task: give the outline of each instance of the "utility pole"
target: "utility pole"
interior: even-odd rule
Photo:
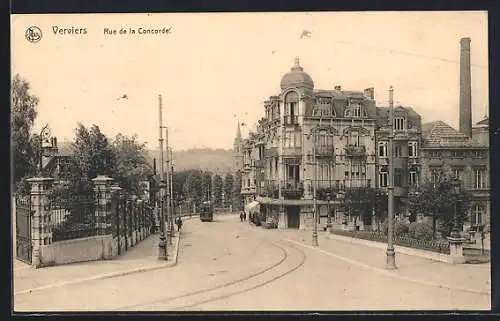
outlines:
[[[168,130],[168,126],[165,127],[166,137],[166,141],[167,163],[167,176],[166,180],[167,184],[167,207],[166,205],[167,211],[167,237],[169,245],[172,245],[173,225],[171,221],[171,209],[170,202],[171,198],[170,191],[170,162],[169,151]]]
[[[175,217],[174,195],[173,192],[173,174],[174,170],[173,159],[172,150],[171,148],[169,149],[170,155],[170,196],[171,212],[171,216],[174,217]],[[171,220],[172,228],[172,233],[174,236],[175,232],[175,228],[173,228],[173,219]]]
[[[163,260],[168,260],[168,256],[167,245],[165,238],[165,228],[164,205],[164,194],[165,190],[164,175],[164,170],[163,147],[163,142],[162,127],[163,129],[162,120],[162,98],[159,94],[159,137],[160,159],[160,182],[159,186],[160,188],[159,192],[160,194],[159,202],[160,220],[160,237],[158,247],[159,250],[158,255],[158,259]]]
[[[393,236],[394,232],[393,228],[394,214],[394,172],[393,163],[394,125],[394,119],[393,92],[393,88],[394,87],[390,86],[389,91],[389,129],[388,156],[388,223],[388,241],[386,255],[386,269],[396,269],[395,256],[395,251],[393,243]]]

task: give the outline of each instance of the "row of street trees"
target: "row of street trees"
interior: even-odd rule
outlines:
[[[143,195],[144,189],[142,182],[152,178],[153,170],[147,160],[146,146],[138,141],[137,136],[127,136],[119,133],[112,141],[102,133],[97,124],[88,128],[78,123],[75,133],[74,140],[71,142],[69,164],[57,179],[66,183],[58,184],[54,191],[54,195],[64,199],[69,199],[79,196],[92,195],[92,179],[101,173],[110,176],[129,194]],[[41,147],[39,136],[32,131],[36,118],[39,99],[30,93],[30,87],[29,83],[16,74],[11,84],[12,112],[11,125],[13,157],[13,187],[17,194],[28,194],[27,178],[36,176]]]
[[[70,150],[70,161],[61,176],[55,178],[66,182],[66,184],[58,184],[54,190],[54,196],[62,200],[75,198],[75,196],[92,196],[92,179],[101,173],[113,178],[126,193],[140,195],[144,195],[144,181],[151,181],[151,187],[150,192],[153,197],[158,193],[158,185],[155,168],[149,164],[146,145],[139,142],[137,135],[129,136],[118,134],[114,139],[110,139],[100,131],[99,125],[92,125],[89,129],[82,124],[78,124]],[[13,79],[11,88],[12,104],[12,113],[13,181],[16,192],[20,194],[27,194],[29,190],[25,179],[37,175],[37,168],[39,160],[40,144],[39,136],[32,132],[37,114],[38,98],[30,93],[30,84],[17,74]],[[223,176],[206,171],[198,170],[188,170],[178,172],[174,171],[172,179],[174,193],[173,198],[176,203],[180,202],[199,205],[203,201],[212,199],[217,207],[228,207],[236,199],[240,198],[238,186],[242,182],[235,182],[235,177],[230,173]]]
[[[216,207],[229,207],[234,197],[236,197],[239,192],[234,190],[234,176],[230,173],[226,173],[224,177],[219,174],[215,174],[209,171],[204,171],[196,169],[178,172],[174,172],[173,176],[174,200],[181,200],[190,205],[194,204],[198,206],[203,201],[212,200]]]

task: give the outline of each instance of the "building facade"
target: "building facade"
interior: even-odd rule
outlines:
[[[244,145],[242,191],[247,202],[256,199],[261,205],[261,210],[267,216],[274,216],[280,228],[306,228],[312,225],[314,206],[318,209],[320,224],[324,227],[329,211],[336,222],[346,219],[337,197],[347,189],[358,187],[375,187],[377,180],[377,165],[375,133],[378,117],[372,88],[362,91],[347,91],[338,86],[331,90],[315,90],[312,78],[303,70],[297,58],[291,70],[283,76],[280,83],[281,91],[278,95],[272,96],[264,103],[265,117],[259,121],[257,132],[252,133]]]
[[[394,138],[393,143],[394,193],[394,212],[396,219],[404,220],[408,220],[409,214],[408,204],[407,200],[414,195],[419,184],[421,172],[421,156],[420,149],[422,145],[421,124],[421,116],[410,107],[396,106],[393,110],[393,130]],[[377,146],[377,189],[383,193],[387,193],[388,179],[389,175],[388,170],[388,144],[390,127],[389,114],[389,107],[377,107],[377,114],[378,118],[377,129],[375,137]]]
[[[313,221],[313,212],[316,205],[320,227],[325,227],[329,212],[331,216],[333,228],[364,229],[370,224],[375,229],[375,212],[356,221],[345,209],[342,197],[348,189],[360,187],[375,188],[378,193],[386,193],[388,184],[388,139],[390,127],[388,107],[377,107],[374,98],[374,89],[370,88],[360,91],[347,91],[338,86],[331,90],[315,90],[313,80],[303,69],[296,58],[295,65],[281,79],[281,92],[269,98],[264,104],[265,117],[259,120],[256,131],[249,134],[248,138],[236,140],[241,142],[241,153],[235,153],[235,160],[241,160],[242,183],[241,190],[245,205],[255,200],[260,203],[261,213],[278,221],[278,228],[311,228]],[[394,214],[398,220],[409,221],[408,199],[415,196],[419,186],[438,172],[452,173],[461,179],[464,187],[470,191],[474,197],[470,218],[465,227],[477,224],[489,224],[489,148],[488,119],[483,120],[474,126],[462,124],[461,128],[471,133],[471,138],[440,121],[422,125],[421,117],[413,108],[405,106],[395,106],[393,110],[394,120],[393,162],[394,172]],[[465,121],[470,121],[470,117],[462,117]]]
[[[469,219],[464,226],[464,230],[470,227],[475,228],[483,223],[489,232],[490,220],[489,146],[488,125],[488,118],[474,125],[470,132],[472,137],[457,131],[447,124],[441,121],[423,124],[423,145],[421,149],[422,159],[422,168],[423,180],[435,181],[442,175],[449,175],[459,179],[463,188],[467,190],[473,198],[469,215]]]

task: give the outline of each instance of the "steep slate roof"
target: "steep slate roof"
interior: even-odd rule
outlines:
[[[471,140],[464,134],[456,130],[449,125],[442,121],[438,120],[430,123],[425,123],[421,125],[422,135],[425,141],[424,145],[429,147],[450,146],[463,146],[465,147],[471,145]]]

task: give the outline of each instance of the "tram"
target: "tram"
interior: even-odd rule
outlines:
[[[212,222],[213,220],[213,216],[214,210],[213,205],[210,201],[206,201],[202,203],[200,209],[200,220],[203,222]]]

